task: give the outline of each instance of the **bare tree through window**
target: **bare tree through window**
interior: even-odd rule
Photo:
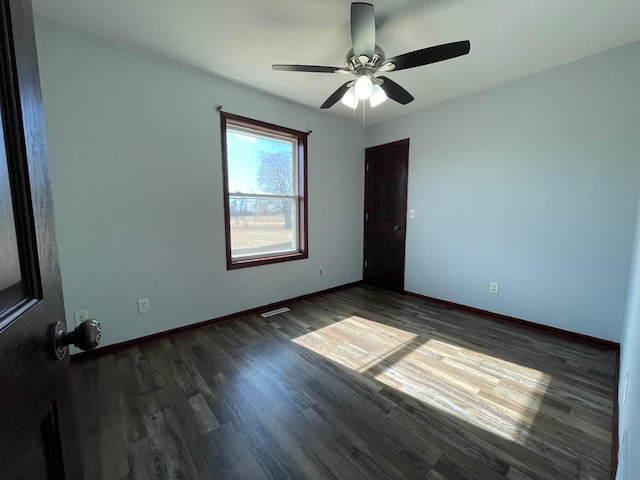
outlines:
[[[276,195],[291,195],[292,191],[292,180],[293,178],[291,154],[284,152],[261,152],[260,157],[260,164],[257,174],[257,181],[258,185],[264,192]],[[278,198],[274,199],[265,200],[267,209],[284,217],[284,225],[286,229],[291,229],[292,225],[292,219],[291,202],[287,199]]]

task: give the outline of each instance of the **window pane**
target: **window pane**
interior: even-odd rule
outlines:
[[[263,136],[254,135],[244,131],[227,129],[227,144],[228,182],[229,193],[295,195],[297,189],[293,181],[295,172],[293,168],[296,150],[295,141],[283,140]]]
[[[0,291],[5,288],[15,284],[22,280],[20,261],[13,209],[13,202],[9,179],[8,164],[5,155],[4,142],[0,144],[0,259],[2,260],[0,266]]]
[[[13,206],[13,198],[10,184],[8,166],[3,133],[4,129],[0,118],[0,249],[0,319],[2,319],[2,312],[18,303],[25,298],[25,283],[22,277],[19,249]]]
[[[271,255],[297,251],[297,220],[296,203],[291,199],[253,198],[230,196],[229,201],[231,246],[232,258],[236,259],[246,257]]]

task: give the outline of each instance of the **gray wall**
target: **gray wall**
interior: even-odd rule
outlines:
[[[406,290],[612,341],[620,341],[633,239],[640,170],[640,43],[636,43],[597,55],[367,128],[364,141],[367,147],[410,137],[408,208],[416,209],[416,219],[408,219],[407,236]],[[499,296],[488,293],[489,281],[500,282]]]
[[[127,50],[94,37],[37,18],[36,29],[65,303],[69,322],[75,310],[86,309],[103,324],[104,346],[362,279],[363,130],[357,122],[334,118],[208,75]],[[226,111],[300,130],[314,130],[309,139],[309,260],[230,271],[226,271],[219,116],[214,108],[221,103]],[[150,313],[138,316],[136,300],[149,297]],[[317,267],[324,267],[324,276],[317,277]]]

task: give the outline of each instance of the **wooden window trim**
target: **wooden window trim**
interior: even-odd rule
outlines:
[[[307,176],[307,133],[252,119],[220,111],[223,182],[225,226],[226,261],[228,270],[292,261],[308,258],[308,199]],[[228,163],[226,134],[228,125],[242,127],[269,134],[296,139],[298,143],[298,153],[297,157],[298,163],[297,173],[298,189],[298,251],[255,258],[250,258],[239,260],[233,260],[232,256],[230,231],[231,225],[229,202]]]

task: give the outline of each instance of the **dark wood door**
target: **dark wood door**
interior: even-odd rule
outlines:
[[[2,134],[0,138],[0,479],[74,479],[82,477],[76,439],[70,392],[69,359],[55,360],[51,349],[49,333],[50,325],[58,320],[64,321],[64,314],[47,163],[45,138],[31,8],[28,0],[0,0],[0,101]]]
[[[365,203],[364,282],[373,285],[390,290],[400,292],[404,291],[404,275],[408,161],[409,139],[366,149],[365,160]]]

